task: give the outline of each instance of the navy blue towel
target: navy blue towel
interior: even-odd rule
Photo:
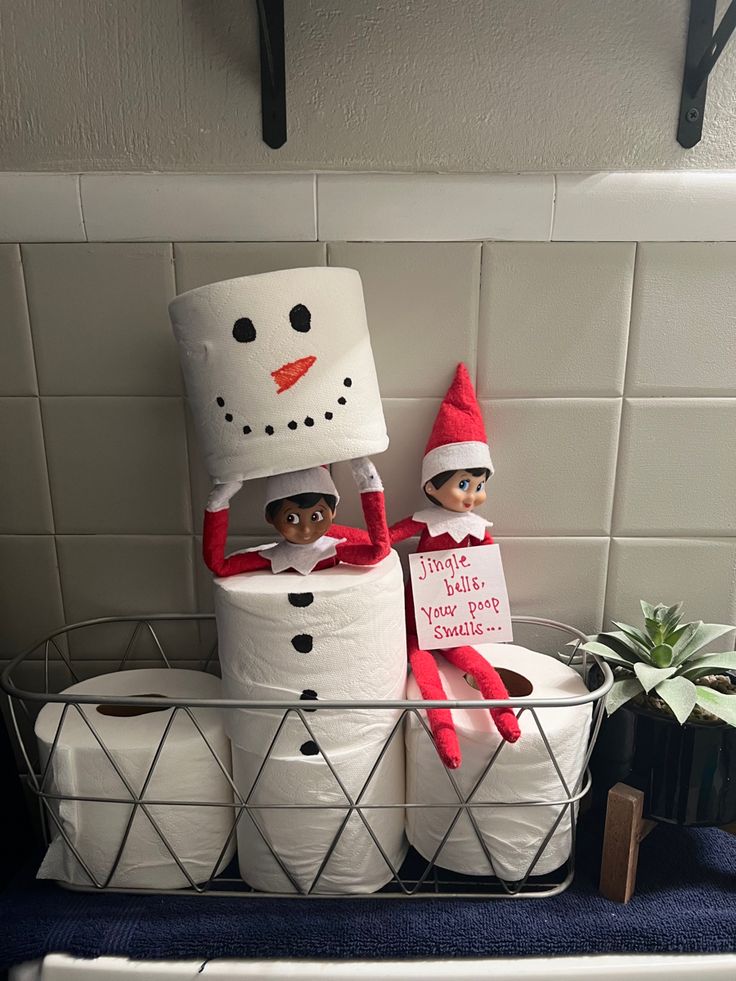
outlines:
[[[80,957],[115,955],[136,959],[290,958],[346,959],[351,958],[493,957],[591,954],[623,952],[727,952],[736,950],[736,839],[720,831],[657,827],[642,845],[636,896],[627,907],[609,902],[596,894],[600,857],[600,820],[587,816],[580,826],[576,880],[568,891],[555,898],[535,900],[264,900],[175,896],[153,897],[75,893],[25,877],[0,894],[0,967],[62,951]]]

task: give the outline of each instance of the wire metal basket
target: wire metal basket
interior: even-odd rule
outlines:
[[[336,893],[319,891],[321,877],[348,821],[356,814],[390,869],[391,881],[379,891],[360,898],[536,898],[556,895],[565,890],[573,880],[577,809],[592,784],[588,765],[603,717],[605,697],[614,680],[610,667],[597,656],[578,649],[586,635],[568,625],[543,618],[515,616],[514,623],[569,635],[568,653],[552,655],[577,670],[584,680],[589,693],[574,697],[447,701],[320,701],[318,712],[395,711],[398,718],[360,790],[351,794],[315,732],[303,701],[248,701],[58,693],[89,674],[89,661],[73,654],[84,636],[106,625],[123,632],[118,657],[104,663],[107,671],[134,667],[144,648],[147,662],[154,658],[159,666],[172,667],[171,652],[179,649],[176,631],[196,629],[201,637],[213,633],[214,615],[163,614],[152,616],[109,617],[62,627],[14,659],[0,677],[0,685],[9,697],[9,727],[15,739],[24,780],[38,806],[44,841],[60,835],[89,880],[87,886],[67,885],[83,891],[148,892],[219,896],[338,898]],[[474,798],[506,744],[494,749],[470,792],[463,792],[452,770],[444,770],[456,797],[451,803],[366,803],[364,794],[394,739],[403,740],[404,725],[412,718],[433,739],[424,713],[432,708],[485,710],[501,706],[512,707],[518,715],[531,714],[560,781],[560,794],[555,799],[483,802]],[[254,792],[281,730],[292,716],[298,718],[317,747],[345,797],[344,814],[311,884],[307,888],[296,880],[259,822],[260,812],[281,809],[337,809],[335,802],[302,804],[254,803]],[[442,869],[441,852],[462,814],[467,816],[491,870],[495,860],[478,826],[475,812],[485,807],[522,807],[560,807],[559,814],[520,880],[508,881],[497,876],[468,876]],[[175,719],[182,713],[191,720],[232,790],[232,804],[219,801],[170,801],[153,799],[145,793]],[[282,711],[281,720],[253,786],[243,795],[194,715],[195,709]],[[110,704],[172,710],[139,792],[128,782],[115,756],[81,706]],[[49,784],[63,723],[69,713],[78,713],[126,789],[121,797],[72,796],[53,792]],[[195,882],[185,865],[186,857],[176,852],[152,810],[174,806],[232,808],[232,822],[227,839],[205,882]],[[70,839],[56,812],[60,801],[110,803],[130,808],[124,833],[108,875],[96,876]],[[395,868],[372,829],[368,814],[377,807],[404,810],[409,807],[450,808],[455,812],[434,855],[428,860],[411,849],[401,868]],[[177,890],[125,888],[111,884],[137,814],[144,814],[188,884]],[[275,860],[293,887],[293,893],[257,892],[230,869],[219,871],[246,812]],[[572,787],[566,781],[538,713],[540,709],[572,707],[591,704],[590,734],[580,777]],[[558,871],[542,876],[533,875],[539,859],[566,814],[570,816],[570,858]],[[60,721],[47,759],[41,764],[34,734],[34,719],[44,704],[52,702],[62,705]],[[218,674],[216,638],[200,659],[178,663],[189,668]],[[33,682],[24,688],[21,679]]]

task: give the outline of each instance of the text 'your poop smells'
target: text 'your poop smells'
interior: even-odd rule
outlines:
[[[182,294],[170,302],[169,311],[180,352],[187,393],[209,473],[216,482],[251,479],[382,452],[389,446],[367,325],[361,280],[355,269],[316,267],[279,271],[213,283]]]

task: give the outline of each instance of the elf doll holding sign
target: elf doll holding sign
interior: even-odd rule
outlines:
[[[418,552],[434,552],[493,544],[493,539],[487,531],[488,522],[473,511],[486,500],[485,484],[493,469],[483,420],[466,367],[461,363],[440,408],[426,447],[422,467],[422,488],[431,505],[400,521],[390,528],[391,544],[419,536]],[[446,696],[433,655],[419,647],[410,579],[406,591],[407,641],[409,660],[423,698],[429,700],[445,700]],[[508,692],[499,674],[472,646],[445,648],[441,653],[451,663],[474,677],[484,698],[496,700],[509,698]],[[450,709],[432,709],[427,714],[439,755],[448,768],[457,768],[461,762],[461,753]],[[498,731],[506,741],[515,742],[521,733],[515,714],[510,708],[495,708],[490,710]]]

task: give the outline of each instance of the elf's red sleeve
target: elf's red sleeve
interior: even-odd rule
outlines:
[[[389,530],[391,545],[403,541],[413,537],[419,536],[426,527],[423,523],[415,520],[411,517],[407,517],[392,525]]]
[[[336,536],[339,527],[339,537],[346,537],[348,541],[337,546],[337,557],[342,562],[355,565],[375,565],[388,555],[391,549],[391,544],[385,511],[384,491],[367,491],[360,494],[362,508],[368,532],[339,526],[330,528],[330,536]]]
[[[482,543],[483,545],[494,544],[494,540],[488,531],[486,531]]]
[[[225,549],[228,531],[229,507],[215,511],[205,510],[203,530],[203,555],[205,563],[214,574],[220,577],[225,577],[245,572],[260,570],[270,568],[270,562],[260,554],[255,552],[239,553],[225,558]]]

